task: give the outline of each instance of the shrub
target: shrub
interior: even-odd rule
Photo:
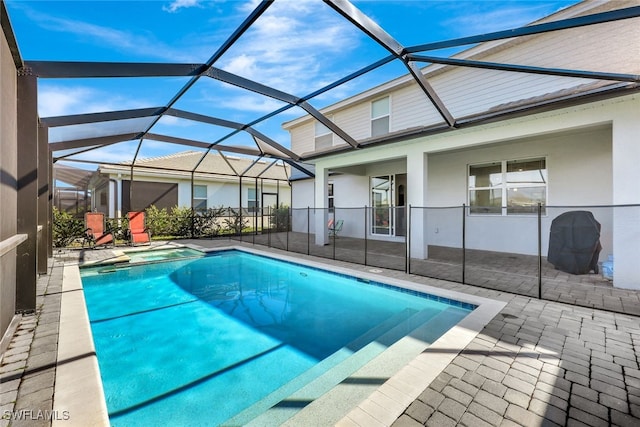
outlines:
[[[194,216],[194,237],[210,237],[219,235],[222,228],[222,225],[219,219],[225,215],[227,210],[223,206],[218,208],[208,208],[205,212],[200,212]]]
[[[290,218],[290,210],[288,206],[281,204],[279,207],[271,209],[270,216],[270,226],[273,230],[278,231],[289,231]]]
[[[240,209],[228,208],[228,217],[224,219],[224,223],[226,226],[226,230],[234,234],[241,234],[243,229],[244,229],[249,225],[249,221],[242,215],[242,211],[240,207]]]
[[[84,224],[82,220],[76,218],[67,212],[61,211],[54,207],[53,210],[53,215],[52,238],[54,247],[58,248],[67,246],[76,238],[84,236]]]
[[[171,235],[171,229],[172,229],[170,217],[166,208],[159,209],[154,205],[152,205],[146,209],[146,225],[152,236],[167,236]]]
[[[127,240],[128,220],[127,216],[122,218],[106,218],[106,229],[112,232],[116,240]]]
[[[191,237],[192,233],[192,217],[193,219],[192,209],[188,207],[183,207],[175,206],[171,209],[170,220],[170,227],[171,235],[178,237]]]

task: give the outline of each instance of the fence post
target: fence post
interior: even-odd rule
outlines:
[[[242,242],[242,229],[243,221],[242,212],[242,208],[240,205],[239,212],[239,226],[240,242]],[[234,219],[235,221],[235,218]]]
[[[307,210],[307,255],[311,254],[310,253],[310,212],[310,208],[308,205]]]
[[[334,231],[332,234],[333,246],[332,255],[334,261],[336,258],[336,235],[335,231],[336,223],[336,215],[335,210],[336,208],[334,207],[333,221],[333,225]]]
[[[191,238],[195,238],[195,210],[192,206],[190,215],[191,221]]]
[[[541,203],[538,203],[537,221],[538,231],[538,237],[537,235],[538,241],[538,299],[542,299],[542,250],[541,217]]]
[[[365,204],[364,209],[364,265],[367,266],[367,245],[368,225],[368,220],[367,222],[368,216],[367,207]]]
[[[405,265],[406,273],[410,275],[410,267],[411,251],[410,247],[411,241],[411,205],[408,205],[407,218],[406,237],[405,260]]]
[[[268,235],[267,233],[268,239],[268,247],[271,248],[271,224],[273,223],[273,219],[272,215],[273,215],[271,208],[271,206],[269,206],[268,209],[268,225],[267,223],[268,229]],[[264,230],[264,226],[263,224],[263,228]]]
[[[258,214],[258,207],[255,208],[254,221],[254,232],[250,234],[252,234],[252,244],[255,245],[255,243],[257,232],[257,226],[258,220],[257,222]]]
[[[466,204],[463,203],[462,208],[462,265],[462,283],[465,284],[466,256]]]
[[[287,216],[286,233],[286,250],[288,253],[289,249],[289,229],[291,228],[290,223],[291,225],[292,208],[288,206],[287,210],[288,214]]]

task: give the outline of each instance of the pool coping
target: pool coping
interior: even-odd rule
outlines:
[[[110,426],[102,383],[85,301],[83,288],[78,265],[64,265],[63,274],[57,358],[53,408],[54,413],[65,414],[69,415],[68,419],[53,419],[52,426]]]
[[[393,375],[365,399],[345,413],[331,414],[333,419],[338,419],[337,424],[342,426],[373,425],[391,425],[404,411],[476,336],[490,320],[502,310],[506,302],[495,300],[385,276],[377,273],[364,272],[310,260],[234,245],[216,248],[204,248],[197,245],[185,245],[207,253],[229,250],[236,250],[316,268],[425,293],[432,294],[471,304],[478,305],[476,309],[432,344],[423,352]],[[58,363],[54,395],[54,411],[71,413],[72,419],[65,421],[65,426],[76,425],[109,426],[108,413],[87,311],[78,264],[64,266],[60,322],[60,335],[58,347]],[[312,404],[295,414],[291,419],[312,417],[318,424],[317,405]],[[326,397],[321,403],[326,404]],[[320,401],[324,396],[314,402]]]

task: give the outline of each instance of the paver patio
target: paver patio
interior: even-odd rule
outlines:
[[[609,425],[640,426],[640,321],[637,317],[520,296],[509,293],[407,274],[400,271],[377,268],[380,275],[505,301],[507,305],[403,413],[394,426],[433,425],[504,426],[517,425]],[[64,264],[113,257],[112,249],[95,250],[67,250],[57,253],[50,265],[49,274],[39,278],[37,312],[23,317],[0,363],[0,427],[51,425],[50,417],[37,415],[52,411],[56,364],[64,364],[65,360],[57,360],[57,336],[60,313],[62,270]],[[358,408],[342,421],[343,425],[377,425],[375,402],[371,406]],[[319,262],[369,272],[373,267],[301,255],[297,256]],[[222,239],[179,241],[206,247],[250,244]],[[83,425],[73,414],[53,414],[60,419],[68,415],[70,425]],[[27,419],[11,420],[17,414]],[[258,247],[275,252],[282,251]]]

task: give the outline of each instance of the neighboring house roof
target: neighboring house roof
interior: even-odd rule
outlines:
[[[288,180],[290,175],[290,169],[289,165],[283,165],[281,161],[267,161],[263,160],[257,161],[249,158],[219,155],[214,153],[208,153],[204,159],[198,164],[204,153],[195,151],[186,151],[165,156],[140,159],[136,160],[134,167],[134,174],[142,175],[146,173],[169,172],[173,175],[183,175],[190,178],[191,172],[197,165],[196,175],[201,176],[208,175],[222,177],[235,177],[240,175],[247,178],[259,178],[279,180]],[[131,166],[131,162],[122,162],[121,165],[100,165],[99,169],[100,173],[129,173]]]
[[[60,165],[54,164],[53,169],[53,173],[54,181],[59,181],[68,184],[73,187],[79,189],[87,189],[90,180],[95,172],[88,170],[73,167],[64,165]]]

